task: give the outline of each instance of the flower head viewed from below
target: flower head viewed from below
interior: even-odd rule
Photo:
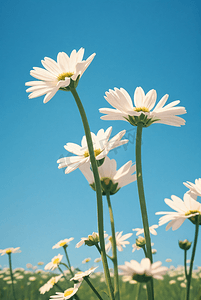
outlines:
[[[149,227],[150,234],[151,232],[153,235],[157,235],[157,233],[155,229],[159,228],[158,227],[158,225],[153,225]],[[136,228],[131,230],[136,231],[137,231],[136,235],[138,236],[139,235],[143,233],[144,233],[144,229],[142,228],[143,229],[139,228]]]
[[[198,201],[194,200],[190,193],[189,194],[188,192],[184,194],[183,201],[178,197],[174,195],[170,196],[172,200],[166,198],[165,200],[164,200],[166,204],[176,211],[177,212],[157,212],[156,215],[159,215],[164,214],[164,216],[160,217],[159,222],[159,226],[160,226],[168,222],[170,223],[166,226],[166,230],[170,229],[172,227],[173,231],[178,229],[183,223],[186,219],[190,219],[195,225],[195,216],[199,216],[199,222],[201,225],[201,205]]]
[[[124,130],[120,132],[112,138],[109,140],[111,134],[112,128],[113,127],[109,127],[105,132],[104,132],[103,128],[98,131],[97,135],[91,132],[91,134],[96,160],[100,160],[106,157],[109,152],[109,151],[126,143],[128,143],[128,139],[122,140],[120,139],[125,135],[126,131]],[[86,138],[84,135],[81,142],[81,146],[78,145],[73,143],[67,143],[64,147],[66,150],[76,155],[77,156],[64,157],[59,159],[57,162],[59,164],[58,168],[60,169],[62,168],[66,168],[65,173],[66,174],[67,174],[73,171],[82,165],[90,161],[90,159]]]
[[[81,272],[76,273],[74,277],[70,279],[70,281],[74,280],[81,281],[83,280],[83,278],[88,276],[95,271],[96,268],[99,268],[97,267],[93,267],[87,270],[88,271],[83,272],[79,271]]]
[[[160,123],[179,127],[185,124],[185,120],[176,115],[186,114],[186,111],[184,107],[175,106],[180,102],[179,100],[171,102],[169,105],[164,106],[168,98],[167,94],[163,96],[153,110],[153,108],[156,102],[157,95],[154,89],[150,90],[146,95],[144,91],[141,87],[137,87],[134,94],[134,107],[131,98],[125,89],[121,88],[120,89],[116,88],[113,90],[110,89],[106,94],[105,98],[111,106],[112,106],[116,109],[107,108],[103,108],[99,109],[100,112],[106,114],[100,118],[106,120],[122,120],[130,122],[132,125],[136,126],[139,121],[144,122],[144,126],[147,127],[153,123]]]
[[[5,255],[6,254],[17,253],[21,253],[20,247],[15,248],[11,247],[12,248],[7,248],[3,250],[0,249],[0,252],[1,256]]]
[[[30,75],[39,80],[35,81],[26,82],[25,86],[32,86],[25,91],[30,93],[28,98],[35,98],[47,94],[44,98],[43,102],[46,103],[54,96],[59,89],[66,89],[70,85],[71,81],[75,81],[80,79],[82,75],[92,61],[95,55],[95,53],[90,56],[87,60],[83,60],[84,51],[81,47],[77,53],[75,49],[71,52],[70,57],[64,52],[59,52],[57,56],[57,62],[50,58],[46,57],[41,62],[45,69],[37,67],[35,67],[30,71]]]
[[[63,274],[60,275],[52,277],[47,283],[46,283],[42,286],[41,287],[39,290],[40,292],[40,294],[44,294],[50,290],[52,288],[53,288],[54,285],[60,280],[63,275]]]
[[[61,247],[67,247],[70,242],[71,241],[75,238],[70,237],[72,238],[62,240],[60,241],[51,248],[53,249],[57,249]]]
[[[63,292],[65,293],[57,292],[56,293],[57,295],[50,296],[51,299],[50,300],[52,299],[57,300],[65,300],[69,299],[74,295],[76,294],[79,288],[80,284],[81,283],[77,283],[76,285],[75,283],[73,288],[68,288],[68,289]]]
[[[43,268],[46,270],[53,270],[57,268],[61,261],[63,257],[63,255],[59,254],[58,255],[53,257],[51,261],[52,262],[50,262]]]
[[[183,183],[186,187],[190,189],[190,192],[196,196],[200,196],[201,198],[201,178],[197,179],[195,179],[195,184],[192,183],[188,181]]]
[[[117,169],[117,164],[115,160],[113,159],[110,160],[109,157],[106,157],[103,164],[102,165],[98,167],[99,174],[101,182],[102,190],[103,195],[105,195],[107,191],[109,191],[111,195],[115,194],[119,189],[127,185],[136,180],[136,174],[132,174],[136,171],[136,165],[132,165],[132,161],[130,161],[125,164],[118,170]],[[91,187],[95,190],[95,186],[93,172],[91,171],[90,164],[86,163],[79,168],[89,183]]]
[[[129,234],[122,235],[123,231],[120,232],[117,232],[115,233],[116,237],[116,244],[117,248],[121,253],[123,250],[123,246],[124,248],[127,246],[124,246],[130,244],[130,242],[125,240],[132,236],[132,233],[127,233]],[[112,236],[109,236],[108,239],[108,241],[106,245],[105,246],[106,252],[109,252],[112,246]]]
[[[125,265],[121,265],[120,264],[119,269],[123,271],[122,274],[123,275],[132,277],[130,278],[139,282],[145,282],[149,281],[152,277],[156,279],[163,279],[163,275],[165,275],[168,269],[167,267],[161,267],[161,262],[159,261],[152,264],[149,258],[143,258],[139,264],[136,260],[132,260],[129,262],[125,262]]]

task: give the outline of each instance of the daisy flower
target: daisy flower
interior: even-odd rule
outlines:
[[[68,246],[68,245],[70,242],[71,241],[75,238],[70,237],[72,238],[62,240],[60,241],[51,248],[53,249],[57,249],[61,247]]]
[[[35,81],[25,82],[25,86],[32,86],[25,91],[29,93],[29,98],[35,98],[46,94],[44,98],[43,102],[46,103],[54,96],[59,89],[69,90],[67,87],[70,85],[71,81],[77,81],[76,84],[77,85],[79,80],[84,72],[93,60],[95,53],[90,56],[87,60],[83,60],[84,50],[85,49],[81,48],[77,53],[75,49],[71,52],[70,57],[64,52],[59,52],[57,56],[57,62],[50,58],[46,57],[41,62],[44,68],[35,67],[30,71],[30,75],[39,80]]]
[[[91,132],[91,135],[94,149],[94,153],[97,160],[100,160],[107,156],[110,150],[111,150],[128,142],[128,140],[127,139],[123,140],[120,139],[125,135],[126,131],[126,130],[121,131],[110,140],[109,141],[110,134],[111,136],[112,127],[109,127],[105,132],[104,132],[103,128],[98,131],[97,135]],[[65,174],[67,174],[71,172],[79,167],[85,163],[89,162],[90,158],[86,139],[86,136],[84,136],[81,142],[81,146],[78,145],[73,143],[67,143],[64,147],[66,150],[76,155],[76,156],[65,157],[58,160],[57,163],[59,164],[58,168],[60,169],[66,167]]]
[[[153,225],[150,227],[149,228],[150,233],[154,234],[152,235],[157,235],[157,233],[155,229],[158,228],[158,225]],[[136,228],[131,230],[136,231],[137,231],[136,235],[138,236],[139,235],[143,233],[144,233],[144,228],[140,229],[142,228]]]
[[[20,253],[22,251],[18,249],[20,249],[20,247],[15,248],[11,247],[12,248],[7,248],[3,250],[0,250],[1,256],[5,255],[6,254],[16,253]]]
[[[96,245],[99,241],[99,234],[95,232],[93,232],[92,235],[88,235],[88,237],[84,238],[86,237],[81,238],[81,241],[76,244],[76,248],[78,248],[82,246],[84,244],[90,246]],[[105,239],[108,235],[108,233],[107,235],[105,231],[104,233],[104,237]]]
[[[126,120],[132,124],[132,125],[136,126],[138,121],[139,121],[138,117],[143,114],[145,118],[143,119],[145,128],[154,123],[160,123],[179,127],[185,124],[185,120],[177,116],[186,113],[185,107],[176,106],[180,102],[179,100],[172,102],[168,105],[164,106],[168,98],[167,94],[163,96],[153,110],[153,108],[156,102],[157,95],[154,89],[150,90],[146,95],[141,87],[137,87],[134,94],[134,107],[131,98],[125,89],[121,88],[120,89],[116,88],[107,92],[105,98],[115,109],[107,108],[102,108],[98,110],[106,115],[101,117],[101,119],[106,120]]]
[[[91,260],[90,256],[89,258],[85,258],[82,262],[82,264],[83,264],[87,263],[91,261]]]
[[[44,294],[50,290],[61,278],[63,275],[63,274],[60,275],[52,277],[46,284],[45,284],[39,289],[40,293],[40,294]]]
[[[121,265],[120,264],[119,269],[123,271],[121,275],[130,276],[130,278],[139,282],[145,282],[149,281],[152,277],[156,279],[163,279],[162,275],[165,275],[168,269],[167,267],[161,267],[161,262],[159,261],[152,264],[149,258],[145,258],[141,260],[141,263],[136,262],[138,261],[132,260],[129,262],[125,262],[125,265]]]
[[[53,270],[57,268],[61,261],[63,257],[63,255],[59,254],[58,255],[53,257],[51,261],[52,262],[50,262],[43,268],[46,270]]]
[[[115,159],[110,160],[109,157],[106,157],[103,164],[102,165],[98,167],[99,174],[102,188],[102,191],[103,195],[106,195],[106,190],[109,190],[111,195],[115,194],[119,189],[128,184],[135,181],[136,179],[136,174],[132,174],[136,171],[136,165],[132,165],[132,161],[130,161],[125,164],[118,170],[117,169],[117,164],[115,160]],[[86,163],[79,168],[89,183],[91,187],[95,190],[95,186],[93,172],[92,172],[90,167],[90,163]]]
[[[115,233],[116,237],[116,244],[117,248],[119,251],[123,251],[123,247],[125,248],[126,246],[124,245],[129,244],[131,243],[125,240],[132,236],[132,233],[129,233],[122,236],[123,231],[120,232],[117,232]],[[106,251],[109,252],[112,246],[112,236],[109,236],[108,238],[108,242],[105,246]]]
[[[65,293],[57,292],[56,293],[57,295],[50,296],[51,299],[50,300],[52,299],[57,300],[64,300],[69,299],[74,295],[76,294],[80,285],[80,283],[76,284],[75,283],[73,288],[68,288],[68,289],[63,292]]]
[[[76,273],[74,277],[70,279],[70,281],[74,280],[81,281],[83,280],[83,278],[88,276],[95,271],[96,268],[97,268],[99,267],[94,267],[92,268],[91,268],[88,270],[84,272],[80,272]]]
[[[192,182],[187,181],[187,183],[184,182],[183,184],[188,188],[189,188],[191,193],[196,195],[197,196],[201,196],[201,178],[195,180],[195,184],[191,183]]]
[[[166,230],[170,229],[172,226],[172,230],[175,230],[179,228],[183,223],[186,219],[190,219],[194,224],[195,222],[195,216],[198,215],[200,220],[201,212],[201,205],[198,201],[194,200],[190,193],[189,194],[188,192],[184,194],[183,201],[178,197],[174,195],[170,196],[172,200],[168,199],[164,199],[165,203],[175,210],[175,212],[157,212],[156,215],[165,214],[159,220],[159,226],[160,226],[168,222],[170,223],[166,226]]]

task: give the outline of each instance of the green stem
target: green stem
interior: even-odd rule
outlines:
[[[135,300],[139,300],[140,291],[141,285],[141,284],[139,281],[137,284],[137,288]]]
[[[109,271],[105,249],[104,235],[103,216],[103,212],[102,193],[100,180],[99,176],[98,169],[94,153],[93,144],[91,136],[91,134],[88,122],[84,108],[79,97],[75,88],[71,88],[71,91],[73,96],[75,100],[81,116],[83,124],[87,142],[90,158],[92,169],[94,176],[95,185],[96,189],[97,201],[97,208],[98,224],[98,228],[100,243],[102,261],[107,285],[110,299],[114,300],[114,296],[112,284]]]
[[[68,282],[68,281],[64,273],[60,267],[59,266],[58,264],[58,268],[63,275],[66,281]],[[60,264],[63,264],[64,266],[64,264],[60,262]]]
[[[69,257],[67,253],[67,246],[65,246],[67,245],[63,246],[66,257],[68,264],[68,268],[72,276],[74,277],[74,272],[72,271],[70,262]]]
[[[187,256],[187,250],[184,250],[184,266],[186,281],[188,276],[187,271],[187,262],[186,264]]]
[[[84,277],[84,279],[87,283],[89,286],[100,300],[104,300],[103,299],[94,287],[88,278],[89,277]]]
[[[149,228],[148,218],[145,199],[143,184],[142,172],[141,159],[141,145],[142,135],[143,123],[138,123],[137,127],[136,146],[136,169],[137,181],[138,191],[140,203],[141,212],[144,230],[144,234],[146,242],[147,257],[150,259],[151,263],[153,262],[152,256],[151,243]],[[153,280],[152,278],[147,284],[147,290],[148,298],[149,300],[153,300],[154,299]]]
[[[197,244],[199,228],[199,215],[197,216],[195,216],[196,223],[195,232],[194,242],[193,247],[191,259],[189,273],[187,277],[187,287],[186,300],[189,300],[190,294],[190,287],[192,275],[193,265],[195,254]]]
[[[16,300],[15,292],[14,287],[13,276],[12,269],[11,254],[12,253],[8,253],[9,261],[10,274],[12,283],[12,288],[13,296],[14,300]]]
[[[112,235],[112,241],[111,239],[112,247],[112,255],[113,255],[112,259],[114,267],[114,285],[115,299],[119,300],[120,299],[119,286],[118,268],[117,257],[117,252],[116,239],[114,222],[114,218],[111,204],[110,197],[110,193],[108,190],[106,193],[107,202],[110,216],[111,229]]]

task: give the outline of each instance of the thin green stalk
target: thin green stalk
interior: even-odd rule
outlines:
[[[68,280],[67,280],[65,275],[61,268],[58,266],[58,268],[63,275],[66,281],[68,282]],[[64,263],[59,263],[62,264]]]
[[[148,218],[145,199],[143,184],[142,172],[141,159],[141,145],[142,135],[143,123],[138,123],[137,127],[136,146],[136,169],[137,181],[138,191],[140,203],[141,212],[144,230],[144,232],[146,243],[147,256],[150,260],[152,264],[153,261],[152,257],[151,242],[149,228]],[[153,300],[154,299],[153,280],[152,278],[147,284],[147,290],[148,298],[149,300]]]
[[[111,204],[110,197],[110,193],[108,190],[106,193],[107,202],[109,211],[111,227],[112,237],[111,244],[112,242],[112,255],[113,255],[112,259],[114,267],[114,285],[115,299],[119,300],[120,299],[119,284],[118,268],[117,257],[117,252],[116,239],[114,222],[114,218]]]
[[[105,249],[104,235],[103,216],[103,212],[102,193],[100,180],[99,176],[98,169],[94,153],[93,144],[91,136],[91,134],[88,122],[85,111],[77,92],[75,88],[71,88],[71,91],[73,96],[75,100],[81,116],[83,124],[87,142],[90,158],[92,169],[94,175],[94,179],[96,188],[97,202],[97,210],[98,224],[98,228],[100,243],[102,261],[107,285],[110,299],[114,300],[114,296],[112,284],[109,271]]]
[[[13,296],[14,300],[16,300],[15,292],[14,287],[13,277],[12,268],[11,255],[11,251],[9,254],[8,252],[9,262],[10,273],[12,284],[12,288]]]
[[[184,267],[186,280],[188,276],[187,271],[187,262],[186,264],[187,258],[187,251],[185,248],[184,253]]]
[[[70,262],[69,257],[67,253],[67,245],[64,245],[63,247],[66,257],[68,264],[68,268],[72,276],[74,276],[74,272],[72,271]]]
[[[193,247],[191,259],[189,273],[187,277],[187,287],[186,300],[189,300],[190,294],[190,287],[192,275],[193,265],[196,249],[198,237],[199,227],[199,215],[197,216],[195,216],[196,223],[195,230],[195,234]]]
[[[87,283],[89,286],[100,300],[104,300],[103,299],[98,292],[94,287],[90,281],[88,277],[84,277],[84,279]]]
[[[141,288],[141,284],[139,281],[137,284],[137,292],[136,290],[135,300],[139,300],[139,297]]]

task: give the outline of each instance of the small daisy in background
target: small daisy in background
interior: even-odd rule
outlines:
[[[94,150],[94,152],[96,159],[96,160],[100,160],[106,157],[109,152],[109,151],[126,143],[128,143],[128,139],[122,140],[120,139],[125,135],[126,131],[126,130],[121,131],[110,140],[109,139],[112,131],[112,127],[110,127],[105,131],[102,129],[100,129],[96,136],[92,131],[91,134]],[[84,135],[81,142],[81,146],[78,145],[73,143],[67,143],[64,147],[67,151],[72,153],[76,155],[74,156],[60,158],[57,162],[59,164],[58,168],[60,169],[62,168],[66,168],[65,173],[66,174],[67,174],[73,171],[78,168],[82,165],[88,162],[90,162],[90,158],[86,138]]]
[[[85,258],[82,262],[82,264],[85,264],[90,262],[91,260],[90,256],[89,258]]]
[[[53,257],[51,261],[52,262],[50,262],[43,268],[46,270],[55,270],[59,265],[63,257],[63,255],[59,254],[58,255]]]
[[[83,272],[79,271],[81,272],[76,273],[74,277],[70,279],[70,281],[74,280],[81,281],[83,280],[83,278],[88,276],[95,271],[95,269],[99,268],[97,267],[93,267],[87,270],[88,271]]]
[[[52,288],[53,288],[54,285],[57,284],[58,281],[62,278],[63,274],[56,276],[54,276],[46,283],[39,289],[40,293],[40,294],[44,294],[50,290]]]
[[[84,72],[90,64],[95,56],[95,53],[90,56],[87,60],[83,60],[84,50],[82,47],[77,53],[76,50],[72,50],[70,57],[64,52],[59,52],[57,56],[57,62],[50,58],[46,57],[41,62],[45,69],[37,67],[35,67],[30,71],[30,75],[39,80],[36,81],[25,82],[25,86],[32,86],[25,91],[29,93],[29,98],[35,98],[46,94],[44,98],[43,102],[46,103],[54,96],[59,89],[66,89],[70,85],[71,81],[79,80]]]
[[[155,229],[156,229],[160,226],[156,225],[153,225],[149,227],[149,230],[151,234],[156,235],[157,235],[157,233]],[[139,235],[143,233],[144,233],[144,228],[136,228],[131,230],[136,231],[137,231],[136,235],[138,236]]]
[[[56,292],[56,295],[50,296],[51,299],[50,300],[52,299],[57,300],[65,300],[69,299],[74,295],[76,294],[78,290],[81,283],[77,283],[79,284],[74,284],[74,287],[73,288],[69,288],[62,293],[60,292]]]
[[[129,234],[122,235],[123,231],[119,232],[117,232],[115,233],[116,237],[116,244],[117,248],[120,252],[123,251],[123,246],[125,249],[126,245],[130,244],[130,242],[125,240],[132,236],[132,233],[127,233]],[[109,236],[108,239],[108,241],[105,246],[106,252],[109,252],[112,246],[112,236]]]
[[[75,239],[72,237],[71,238],[62,240],[55,244],[52,248],[53,249],[58,249],[58,248],[66,246],[67,247],[69,243],[73,240]]]
[[[6,254],[17,253],[21,253],[20,247],[15,248],[11,247],[12,248],[7,248],[3,250],[0,249],[1,256],[5,255]]]

